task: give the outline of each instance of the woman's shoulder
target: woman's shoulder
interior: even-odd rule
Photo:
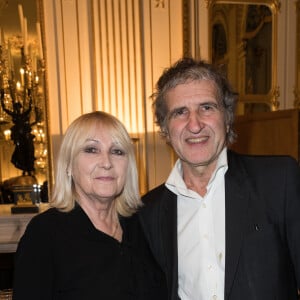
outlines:
[[[30,221],[27,226],[27,231],[32,231],[36,232],[43,231],[44,233],[49,232],[54,232],[56,227],[57,229],[61,228],[61,227],[65,221],[67,214],[67,213],[62,212],[55,208],[52,207],[34,216]]]
[[[51,207],[42,212],[40,213],[39,213],[32,218],[31,223],[36,223],[40,224],[41,223],[46,223],[55,220],[59,220],[62,216],[63,213],[61,212],[57,209],[53,207]]]

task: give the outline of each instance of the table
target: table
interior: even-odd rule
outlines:
[[[14,205],[6,204],[1,204],[0,207],[0,253],[12,253],[16,251],[18,243],[25,230],[28,223],[37,213],[33,213],[13,214],[11,212],[11,207]],[[39,206],[39,214],[49,208],[49,203],[40,203]]]

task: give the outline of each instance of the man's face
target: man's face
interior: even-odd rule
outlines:
[[[198,166],[208,166],[215,163],[217,158],[224,147],[226,135],[226,128],[224,112],[218,103],[216,89],[213,81],[204,80],[193,81],[181,84],[170,90],[166,94],[166,103],[168,108],[167,125],[167,138],[173,147],[175,151],[184,164],[195,167]]]

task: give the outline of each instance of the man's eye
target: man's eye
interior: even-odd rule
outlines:
[[[85,147],[83,151],[86,153],[98,153],[98,149],[94,147],[86,147],[86,149]]]
[[[179,108],[181,109],[177,109],[173,111],[170,115],[171,118],[174,118],[182,116],[186,114],[187,114],[188,110],[185,108]]]
[[[111,153],[119,156],[125,155],[125,151],[124,151],[120,149],[112,149]]]
[[[211,112],[216,111],[218,107],[217,108],[217,104],[213,103],[206,103],[208,104],[204,104],[200,106],[200,109],[205,112]]]

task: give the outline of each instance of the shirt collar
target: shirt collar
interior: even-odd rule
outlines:
[[[182,163],[180,159],[177,159],[173,168],[165,184],[168,189],[178,195],[181,195],[189,197],[197,198],[200,196],[195,192],[193,191],[188,189],[183,179]],[[221,152],[218,158],[216,167],[209,181],[207,188],[209,189],[216,177],[217,173],[223,171],[223,175],[225,174],[228,168],[227,157],[227,148],[225,147]]]
[[[215,180],[217,173],[223,171],[223,175],[225,174],[228,168],[227,155],[227,149],[225,146],[221,152],[218,158],[216,167],[209,181],[208,186],[208,190],[209,188],[214,180]]]

